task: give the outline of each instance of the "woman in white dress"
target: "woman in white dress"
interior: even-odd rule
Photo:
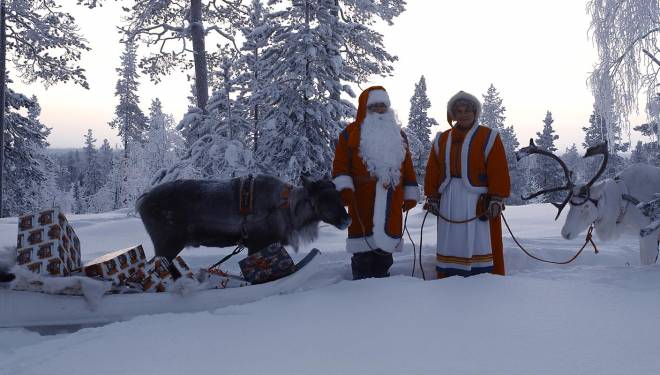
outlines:
[[[436,135],[426,168],[425,191],[427,198],[426,210],[438,215],[437,236],[437,272],[439,278],[456,275],[467,276],[487,272],[505,275],[501,233],[500,214],[503,208],[503,199],[510,195],[510,180],[505,150],[497,130],[477,125],[482,106],[476,97],[462,91],[451,97],[447,107],[448,122],[452,128]]]

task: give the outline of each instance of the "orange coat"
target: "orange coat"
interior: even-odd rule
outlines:
[[[466,132],[456,128],[451,129],[437,135],[433,143],[427,164],[424,185],[424,190],[427,197],[439,197],[440,193],[452,177],[461,177],[469,190],[502,198],[510,196],[510,179],[504,146],[497,132],[487,127],[474,125],[478,127],[469,141],[466,148],[464,142]],[[493,256],[493,273],[505,275],[501,229],[501,218],[490,219],[490,233]],[[451,134],[452,143],[448,149],[447,144]]]
[[[372,87],[362,93],[359,100],[358,114],[355,122],[348,125],[338,138],[333,165],[333,178],[338,190],[350,189],[354,192],[355,202],[345,201],[344,204],[348,206],[352,222],[348,229],[347,252],[354,253],[368,251],[378,248],[390,252],[402,250],[402,209],[405,201],[417,202],[419,195],[419,189],[405,135],[402,133],[406,149],[405,158],[401,167],[401,180],[399,184],[393,187],[384,188],[377,183],[377,178],[370,174],[367,167],[360,156],[360,126],[366,115],[366,104],[369,92],[377,89],[384,90],[380,87]]]

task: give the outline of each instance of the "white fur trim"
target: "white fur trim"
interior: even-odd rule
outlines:
[[[481,103],[478,98],[473,95],[463,91],[459,91],[458,93],[451,97],[447,104],[447,112],[453,119],[452,107],[455,102],[460,99],[464,99],[472,102],[476,104],[475,124],[478,124],[478,120],[481,115],[482,107]]]
[[[433,141],[433,149],[437,157],[439,158],[439,142],[442,132],[437,132],[435,137]]]
[[[442,194],[442,193],[448,185],[451,178],[450,160],[451,156],[450,151],[450,147],[452,139],[452,134],[450,129],[449,133],[444,145],[445,149],[445,179],[441,183],[438,189],[438,193]]]
[[[473,125],[466,135],[461,147],[461,178],[468,191],[480,193],[485,193],[488,191],[487,187],[476,187],[471,185],[468,175],[468,164],[469,148],[471,141],[479,126],[480,125]],[[452,133],[450,131],[445,144],[445,178],[438,189],[438,193],[442,193],[448,185],[451,179],[451,174],[450,163],[451,155]]]
[[[495,129],[490,128],[492,129],[491,130],[485,149],[484,156],[484,160],[487,161],[490,153],[494,145],[496,139],[499,134],[499,132]]]
[[[473,137],[478,129],[479,125],[474,124],[466,136],[462,144],[461,149],[461,177],[467,189],[472,192],[482,193],[486,193],[489,189],[486,187],[478,187],[472,186],[469,180],[468,162],[470,145]],[[448,145],[452,145],[449,142]]]
[[[404,200],[414,200],[418,202],[420,198],[419,187],[420,186],[404,186]]]
[[[367,101],[367,106],[376,103],[383,103],[388,107],[390,107],[390,101],[389,96],[386,91],[382,90],[374,90],[369,92],[369,95]]]
[[[349,189],[354,191],[355,189],[352,178],[350,176],[344,175],[339,175],[333,179],[333,182],[335,186],[337,191],[341,191],[345,189]]]
[[[388,202],[388,189],[384,188],[381,179],[376,184],[376,191],[374,204],[373,221],[373,235],[375,244],[381,249],[389,252],[400,251],[402,247],[403,237],[399,238],[393,238],[388,235],[385,228]],[[398,209],[402,209],[399,207],[390,207],[391,210]]]
[[[379,247],[375,243],[373,236],[365,236],[367,237],[349,238],[346,239],[346,251],[351,254],[366,252],[370,251]]]
[[[374,250],[379,248],[375,241],[374,236],[365,236],[367,237],[346,238],[346,251],[351,254],[366,252]],[[401,252],[403,248],[403,240],[401,240],[400,245],[395,248],[394,252]],[[392,253],[393,251],[380,247],[381,250]]]
[[[373,228],[373,235],[346,239],[346,248],[347,252],[352,254],[379,249],[389,252],[401,252],[403,248],[403,236],[400,238],[392,238],[385,232],[386,214],[387,207],[388,189],[384,188],[380,179],[376,184],[376,192],[374,201]],[[401,209],[392,207],[389,209]]]

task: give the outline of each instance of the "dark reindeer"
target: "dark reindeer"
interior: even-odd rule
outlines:
[[[158,185],[137,200],[136,208],[153,243],[156,256],[162,256],[171,261],[186,246],[226,247],[241,244],[247,248],[250,255],[273,243],[292,246],[297,249],[299,243],[313,241],[317,237],[319,221],[323,221],[343,230],[350,224],[350,218],[343,205],[340,196],[331,180],[325,179],[314,181],[302,177],[303,187],[293,187],[272,176],[259,175],[250,180],[244,177],[227,180],[177,180]]]
[[[576,185],[572,180],[573,173],[559,157],[548,151],[538,148],[530,139],[530,145],[516,152],[517,160],[532,154],[537,154],[550,157],[561,165],[566,181],[564,186],[548,188],[522,198],[528,200],[540,195],[560,191],[567,191],[567,196],[562,203],[552,203],[558,210],[555,220],[559,217],[566,204],[570,206],[561,234],[566,239],[573,239],[592,224],[600,240],[606,241],[615,239],[622,233],[626,232],[639,236],[641,265],[653,264],[658,253],[658,241],[660,241],[660,231],[654,235],[642,234],[641,229],[651,224],[651,218],[643,213],[637,206],[639,202],[651,200],[660,190],[660,168],[642,164],[633,165],[623,170],[613,179],[609,178],[596,182],[605,170],[608,159],[608,151],[607,142],[589,148],[583,157],[592,157],[596,155],[604,155],[601,165],[595,176],[588,183]]]

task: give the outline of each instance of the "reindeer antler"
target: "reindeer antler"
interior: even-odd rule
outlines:
[[[516,152],[517,161],[525,157],[533,154],[537,154],[547,156],[558,162],[563,170],[567,185],[541,190],[526,197],[521,195],[522,200],[529,200],[538,196],[549,193],[566,190],[571,192],[574,186],[572,179],[573,172],[568,169],[568,168],[561,158],[549,151],[542,149],[535,145],[533,139],[530,139],[530,145]],[[565,200],[561,203],[552,203],[558,210],[555,220],[558,218],[563,209],[570,200],[570,195],[569,193]]]
[[[516,152],[516,156],[519,161],[523,158],[532,154],[538,154],[550,157],[558,162],[563,169],[565,178],[567,182],[565,186],[551,188],[539,191],[526,197],[520,196],[524,200],[528,200],[538,196],[544,194],[565,190],[569,191],[569,193],[562,203],[551,202],[558,210],[555,220],[557,220],[565,206],[569,203],[573,194],[574,183],[572,181],[573,172],[569,170],[563,160],[551,152],[541,149],[533,143],[533,139],[530,139],[530,145]],[[605,143],[595,146],[589,148],[583,157],[591,157],[600,154],[604,155],[603,161],[597,173],[584,187],[587,191],[592,185],[604,172],[608,159],[608,152],[607,141]]]
[[[587,188],[591,187],[595,182],[604,172],[606,168],[609,156],[608,149],[608,143],[606,140],[604,143],[594,146],[588,148],[583,158],[591,157],[597,155],[602,154],[604,157],[598,172],[585,186]]]

